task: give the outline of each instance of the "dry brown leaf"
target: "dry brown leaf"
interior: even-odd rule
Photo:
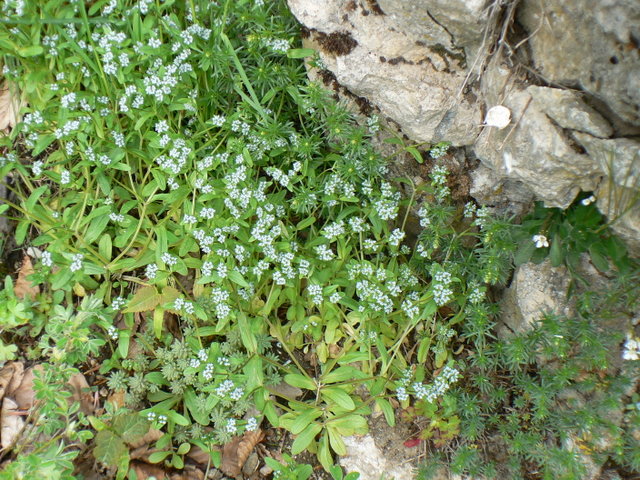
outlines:
[[[241,437],[235,437],[223,447],[222,463],[220,469],[224,474],[235,477],[240,475],[242,467],[255,446],[264,438],[264,433],[259,429],[251,432],[247,432]]]
[[[17,280],[14,287],[14,293],[18,298],[23,299],[27,297],[34,299],[39,292],[39,286],[33,286],[31,282],[26,277],[34,273],[32,263],[28,255],[24,255],[23,258],[22,265],[19,271]]]
[[[132,449],[136,449],[142,447],[146,447],[150,444],[158,440],[163,435],[162,431],[157,429],[151,428],[144,436],[137,441],[129,443],[129,445]]]
[[[20,384],[24,375],[24,365],[20,362],[8,362],[0,371],[0,400],[5,396],[3,395],[12,393]]]
[[[196,467],[192,465],[186,465],[182,472],[171,474],[171,480],[204,480],[204,472]]]
[[[18,405],[14,400],[5,397],[2,402],[2,407],[0,411],[0,443],[3,449],[6,449],[13,445],[24,427],[25,421],[18,411]]]
[[[19,93],[16,86],[4,81],[0,90],[0,130],[5,131],[8,129],[12,128],[19,122],[19,113],[22,106]]]
[[[14,369],[12,378],[7,387],[6,391],[6,395],[13,396],[14,392],[19,388],[24,378],[24,364],[21,362],[11,362]]]
[[[187,454],[187,457],[194,461],[194,462],[198,463],[202,465],[207,465],[210,461],[211,457],[209,453],[206,452],[197,446],[193,446]],[[214,448],[218,450],[220,449]]]
[[[113,405],[117,408],[119,408],[124,407],[125,403],[125,391],[123,390],[118,390],[112,394],[107,398],[107,402],[111,403]]]
[[[274,394],[289,400],[298,398],[302,396],[303,392],[300,388],[290,385],[283,381],[273,386],[269,387],[269,391]]]
[[[93,414],[95,407],[92,394],[87,392],[90,387],[82,373],[78,373],[69,378],[68,384],[71,388],[72,395],[70,398],[71,402],[79,401],[80,405],[81,411],[87,415]]]
[[[20,386],[11,393],[13,397],[21,410],[29,410],[33,405],[35,398],[35,393],[33,388],[34,370],[42,370],[42,366],[37,365],[26,370],[22,379]]]
[[[146,479],[144,480],[154,477],[158,480],[167,480],[168,478],[164,470],[158,466],[141,462],[135,461],[130,464],[130,468],[131,468],[135,471],[136,475],[139,480]]]

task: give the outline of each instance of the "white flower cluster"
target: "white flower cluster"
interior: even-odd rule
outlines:
[[[458,380],[460,376],[459,372],[454,368],[449,366],[445,366],[439,375],[435,379],[432,384],[427,385],[417,382],[412,385],[415,396],[419,399],[432,402],[446,393],[452,384]]]
[[[82,267],[82,260],[85,256],[82,254],[74,254],[72,258],[72,262],[70,266],[70,271],[75,272],[81,269]]]
[[[450,188],[446,185],[447,181],[447,177],[449,173],[446,167],[439,165],[433,167],[430,173],[432,181],[431,184],[435,190],[435,195],[438,200],[443,200],[450,195]]]
[[[392,220],[396,218],[401,197],[400,192],[394,191],[392,186],[388,182],[383,182],[381,189],[381,197],[374,202],[373,206],[380,219],[385,220]]]
[[[449,144],[445,143],[439,143],[431,148],[430,150],[430,154],[431,158],[436,159],[440,158],[441,157],[446,154],[449,148]]]
[[[310,284],[307,288],[307,291],[314,305],[321,305],[323,301],[323,297],[322,286],[314,284]]]
[[[157,272],[159,268],[157,264],[150,264],[146,266],[145,273],[148,279],[154,279],[156,276]]]
[[[452,281],[451,273],[441,270],[434,272],[432,290],[434,300],[438,306],[446,305],[453,297],[453,291],[449,287]]]
[[[591,196],[582,200],[581,203],[582,205],[587,206],[595,202],[596,201],[596,197],[593,195],[591,195]]]
[[[193,314],[194,312],[194,306],[192,302],[185,300],[181,298],[177,298],[174,302],[173,306],[175,310],[179,312],[183,312],[187,314]]]
[[[121,309],[124,305],[126,301],[123,297],[119,296],[113,299],[110,306],[112,310],[116,311]]]
[[[625,360],[640,360],[640,338],[634,336],[628,333],[623,349],[622,358]]]
[[[147,415],[147,420],[150,422],[156,423],[156,427],[160,427],[167,423],[167,416],[163,415],[158,415],[154,412],[149,412]]]
[[[64,169],[61,172],[60,184],[63,185],[69,184],[70,182],[70,173],[68,170]]]

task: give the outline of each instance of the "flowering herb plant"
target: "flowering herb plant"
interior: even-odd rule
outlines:
[[[421,185],[387,179],[386,161],[373,149],[371,139],[381,128],[375,118],[358,120],[317,84],[307,82],[300,58],[313,52],[293,48],[296,28],[282,2],[243,1],[139,2],[112,0],[108,2],[13,2],[4,12],[9,21],[0,25],[0,49],[4,77],[26,101],[21,122],[2,141],[0,177],[11,176],[9,187],[18,201],[8,201],[11,217],[17,221],[16,243],[36,248],[39,258],[33,278],[43,287],[42,299],[55,297],[56,319],[43,319],[45,335],[33,353],[46,352],[48,342],[74,320],[73,307],[85,298],[99,315],[82,317],[86,346],[55,361],[79,365],[97,357],[108,389],[125,393],[125,405],[163,433],[153,459],[180,469],[188,445],[223,444],[235,435],[256,429],[263,419],[294,434],[293,453],[308,449],[329,469],[332,451],[344,453],[341,436],[367,431],[366,415],[375,407],[393,424],[396,406],[408,407],[412,401],[437,403],[463,374],[452,352],[464,321],[482,329],[493,313],[486,298],[487,286],[506,281],[510,265],[511,245],[509,224],[490,218],[487,209],[452,204],[445,142],[433,146],[431,178]],[[282,381],[303,391],[299,399],[277,393]],[[421,224],[418,239],[408,238],[408,222]],[[29,315],[14,309],[15,324],[5,326],[15,329]],[[410,186],[410,198],[402,198],[397,182]]]

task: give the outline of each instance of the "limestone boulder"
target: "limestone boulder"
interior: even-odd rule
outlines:
[[[505,292],[501,304],[501,334],[505,336],[527,332],[533,328],[542,315],[548,313],[556,315],[571,315],[572,307],[567,295],[571,277],[565,266],[553,267],[548,259],[539,264],[525,263],[516,269],[513,280],[510,286]]]
[[[549,2],[540,2],[536,0],[522,1],[517,13],[518,22],[528,31],[534,67],[538,70],[546,81],[582,89],[607,104],[610,109],[631,125],[640,126],[640,6],[636,0],[592,0]]]

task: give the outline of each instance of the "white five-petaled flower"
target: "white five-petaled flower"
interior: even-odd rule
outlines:
[[[545,235],[534,235],[532,239],[535,243],[537,248],[549,247],[549,243]]]

